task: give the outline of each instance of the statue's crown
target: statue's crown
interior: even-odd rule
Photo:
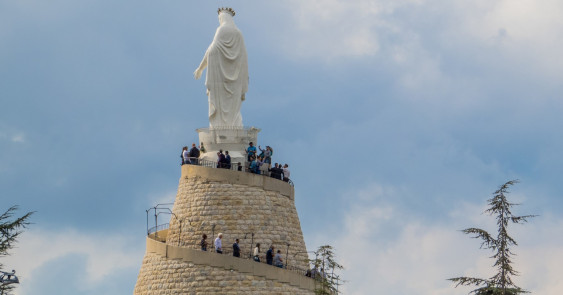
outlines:
[[[232,8],[228,7],[220,7],[222,8],[218,8],[218,14],[220,14],[222,12],[226,12],[232,15],[233,16],[235,16],[235,12]]]

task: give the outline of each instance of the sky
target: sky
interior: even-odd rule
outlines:
[[[512,187],[509,200],[522,204],[514,209],[516,215],[537,214],[528,224],[509,227],[516,241],[514,266],[521,274],[514,283],[539,295],[558,295],[563,288],[559,262],[563,261],[563,132],[563,54],[563,2],[554,0],[492,0],[452,1],[420,0],[144,1],[0,0],[0,211],[19,204],[19,213],[35,211],[30,228],[22,235],[11,256],[0,258],[6,268],[16,269],[21,281],[14,294],[132,294],[145,250],[146,208],[174,200],[180,175],[179,158],[181,147],[198,141],[195,129],[208,126],[208,106],[203,81],[192,77],[217,27],[217,7],[230,5],[236,12],[235,21],[244,35],[249,61],[250,86],[241,110],[244,125],[261,128],[257,143],[274,147],[274,162],[289,163],[296,193],[295,201],[308,250],[328,243],[335,247],[337,258],[345,267],[340,276],[347,281],[340,289],[346,294],[381,294],[414,295],[467,294],[472,288],[455,287],[446,279],[458,276],[492,276],[491,252],[479,248],[480,242],[458,232],[465,227],[480,227],[495,232],[494,219],[482,213],[493,192],[507,180],[520,179],[520,183]]]

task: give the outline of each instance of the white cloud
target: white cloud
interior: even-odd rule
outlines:
[[[86,283],[85,289],[92,289],[97,284],[103,283],[104,279],[109,277],[119,271],[125,269],[138,268],[142,260],[144,248],[144,243],[138,244],[130,237],[119,234],[90,234],[82,233],[74,229],[69,229],[58,231],[49,231],[38,229],[33,229],[23,233],[17,244],[17,248],[13,249],[10,256],[3,258],[3,263],[7,268],[15,269],[20,277],[21,285],[15,289],[15,295],[31,294],[27,288],[36,279],[35,275],[41,275],[34,271],[47,264],[72,254],[86,255],[86,263],[84,272],[88,275],[80,280]]]
[[[473,63],[488,67],[519,68],[523,73],[538,72],[560,79],[563,67],[563,56],[558,52],[563,46],[563,19],[563,2],[555,0],[541,1],[520,0],[447,2],[431,0],[408,1],[384,0],[373,1],[365,0],[334,0],[291,1],[286,5],[293,24],[285,29],[285,51],[290,56],[325,62],[349,58],[368,58],[380,53],[382,60],[393,61],[399,66],[422,65],[421,74],[414,73],[402,79],[407,87],[414,82],[413,78],[426,79],[437,77],[435,72],[441,67],[441,55],[452,55],[461,62],[469,64]]]
[[[441,222],[431,224],[408,214],[408,209],[398,207],[387,200],[391,200],[397,195],[389,194],[382,196],[381,191],[397,191],[392,188],[384,188],[376,183],[370,186],[376,188],[371,202],[366,202],[366,189],[356,193],[360,196],[347,212],[340,234],[331,237],[337,250],[338,259],[345,267],[342,277],[349,282],[342,287],[345,294],[371,294],[373,289],[382,294],[425,294],[429,295],[444,294],[466,294],[472,289],[464,287],[454,288],[447,278],[459,276],[487,277],[493,275],[492,262],[488,257],[491,253],[479,248],[479,242],[462,234],[457,230],[470,226],[479,226],[494,232],[494,219],[482,213],[484,206],[473,204],[459,204],[444,214],[449,217]],[[513,236],[520,244],[515,249],[515,268],[521,272],[521,276],[513,278],[516,284],[537,294],[550,295],[559,294],[563,284],[560,279],[559,262],[563,260],[563,237],[553,234],[563,232],[563,219],[547,215],[545,218],[539,217],[528,224],[511,228]],[[323,240],[319,236],[315,240]]]
[[[25,138],[25,134],[21,133],[17,134],[16,133],[13,137],[12,135],[11,141],[15,143],[24,143],[26,141]]]
[[[7,141],[13,143],[25,143],[26,141],[26,135],[25,133],[14,128],[0,125],[0,141]]]
[[[287,51],[292,55],[304,57],[315,57],[327,60],[344,56],[357,57],[374,55],[378,50],[379,46],[374,27],[377,23],[377,15],[381,8],[372,1],[350,1],[334,0],[324,1],[317,0],[313,1],[290,1],[288,6],[295,25],[291,42],[285,42]]]

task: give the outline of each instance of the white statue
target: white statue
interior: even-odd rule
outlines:
[[[242,34],[235,24],[233,19],[235,12],[230,8],[219,8],[218,15],[220,25],[217,29],[213,41],[207,50],[199,67],[195,70],[194,75],[195,79],[199,79],[203,71],[207,66],[206,80],[205,85],[206,85],[209,104],[209,115],[210,127],[231,126],[242,127],[242,117],[240,111],[241,106],[248,88],[248,73],[247,54]]]

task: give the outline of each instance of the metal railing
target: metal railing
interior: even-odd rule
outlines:
[[[153,227],[149,229],[148,228],[147,234],[149,235],[156,232],[167,229],[169,229],[169,223],[165,223]]]
[[[255,132],[260,131],[261,129],[251,126],[217,126],[213,127],[205,127],[196,129],[197,132],[208,131],[213,131],[232,130],[241,130]]]
[[[307,274],[308,270],[299,267],[294,265],[286,264],[286,258],[284,253],[283,264],[283,269],[287,269],[287,270],[298,273],[304,276]],[[248,251],[244,251],[241,249],[239,258],[247,260],[252,260],[256,262],[251,253],[253,253]],[[228,244],[222,248],[222,255],[226,255],[233,256],[233,251],[232,244]],[[265,256],[267,252],[260,252],[259,259],[260,257],[260,263],[267,264]],[[216,252],[213,245],[209,245],[207,249],[208,252]],[[185,247],[185,246],[181,248],[189,248],[194,249],[194,247]],[[272,267],[277,267],[279,266],[272,265]],[[214,243],[210,240],[210,244]]]
[[[237,162],[233,162],[229,164],[225,163],[221,163],[193,157],[189,157],[190,163],[185,163],[182,165],[195,165],[204,167],[224,169],[243,172],[252,173],[260,175],[267,177],[271,177],[271,172],[264,170],[258,170],[258,174],[252,171],[247,167],[241,163]],[[292,186],[294,186],[294,182],[290,179],[287,182]],[[274,178],[283,181],[285,181],[278,178]],[[242,165],[239,167],[239,163]]]
[[[289,252],[285,254],[282,254],[283,266],[282,268],[299,274],[305,276],[310,273],[312,268],[306,269],[290,264],[288,260],[288,256],[293,257],[295,263],[295,255],[304,252],[299,252],[293,253],[293,254]],[[240,249],[240,259],[251,260],[257,263],[267,264],[266,257],[266,251],[260,252],[259,256],[260,262],[254,260],[253,254],[253,250],[243,249],[244,245],[239,245]],[[216,254],[223,255],[233,256],[234,248],[233,250],[232,244],[223,245],[221,254],[218,253]],[[151,234],[161,230],[170,228],[168,223],[166,224],[162,224],[156,227],[152,227],[149,231]],[[212,240],[208,242],[207,252],[217,253],[214,246],[214,241]],[[199,245],[195,246],[188,246],[181,245],[177,247],[189,249],[196,249],[201,251]],[[149,236],[150,238],[158,241],[165,242],[166,240],[166,235],[161,236],[164,240]],[[271,265],[273,267],[277,267],[279,266]],[[272,254],[275,256],[275,253]]]

